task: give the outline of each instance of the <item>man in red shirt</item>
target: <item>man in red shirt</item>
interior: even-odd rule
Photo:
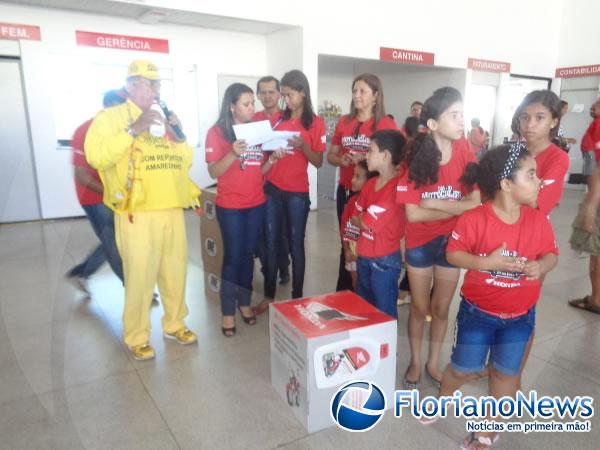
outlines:
[[[480,122],[478,118],[473,118],[471,121],[471,129],[468,135],[468,140],[471,151],[475,156],[479,159],[481,155],[479,154],[483,148],[485,143],[485,134],[483,130],[480,125]]]
[[[280,108],[280,89],[279,80],[272,76],[264,76],[258,80],[256,89],[258,97],[264,109],[254,114],[251,121],[256,121],[269,120],[273,129],[276,129],[281,121],[282,110]],[[283,285],[288,283],[290,279],[289,270],[290,261],[287,235],[287,225],[283,217],[282,220],[282,243],[278,257],[278,267],[280,283]],[[264,236],[261,236],[257,248],[257,253],[260,260],[263,274],[266,266]]]
[[[590,257],[590,267],[589,271],[592,288],[592,293],[582,298],[569,300],[570,305],[577,308],[600,314],[600,255],[598,249],[592,244],[597,243],[598,225],[598,211],[600,207],[600,98],[590,107],[590,114],[594,119],[588,128],[582,140],[581,149],[591,155],[595,154],[596,166],[592,174],[588,177],[590,188],[582,204],[580,214],[576,220],[580,222],[573,230],[570,240],[571,247],[577,251],[588,253]]]
[[[282,112],[280,108],[280,89],[279,80],[272,76],[263,76],[257,83],[257,95],[264,109],[254,114],[252,121],[256,121],[269,120],[273,128],[275,128],[280,120]]]
[[[583,174],[586,178],[586,182],[588,186],[588,190],[591,190],[591,176],[595,168],[595,163],[599,161],[598,156],[600,153],[600,146],[596,146],[600,141],[600,98],[590,107],[590,115],[593,119],[582,139],[581,147],[584,163],[583,170]]]
[[[89,295],[87,281],[107,260],[115,275],[123,282],[123,271],[121,258],[116,245],[113,212],[103,204],[103,186],[97,171],[88,165],[86,159],[84,149],[85,138],[93,119],[90,119],[78,127],[72,139],[74,178],[78,199],[87,216],[94,231],[100,240],[100,244],[89,254],[83,262],[75,266],[67,273],[67,277]],[[122,90],[111,90],[104,95],[103,106],[107,108],[121,104],[126,101],[126,93]],[[156,293],[153,297],[153,304],[158,304]]]

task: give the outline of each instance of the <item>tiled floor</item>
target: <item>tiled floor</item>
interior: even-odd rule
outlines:
[[[158,355],[154,361],[140,363],[132,360],[121,343],[123,290],[107,266],[91,280],[91,299],[64,281],[63,274],[86,255],[96,239],[85,219],[0,226],[0,448],[5,449],[126,449],[223,449],[274,448],[297,449],[409,448],[428,449],[455,448],[465,434],[463,420],[450,419],[425,428],[410,418],[395,419],[388,413],[376,428],[365,434],[348,433],[335,428],[308,435],[270,385],[267,318],[260,317],[258,325],[250,328],[239,321],[237,337],[228,340],[221,336],[218,304],[205,301],[199,243],[199,222],[194,215],[187,216],[190,253],[187,299],[190,311],[188,325],[200,334],[198,346],[183,347],[163,340],[160,329],[161,307],[152,310],[153,342]],[[567,190],[562,203],[552,217],[562,252],[558,268],[547,277],[539,310],[535,345],[525,375],[524,388],[552,395],[600,394],[600,316],[568,308],[565,299],[588,292],[587,261],[568,250],[570,224],[582,192]],[[307,267],[305,295],[332,292],[337,278],[338,240],[334,206],[321,201],[321,210],[311,213],[307,233]],[[569,434],[536,433],[504,435],[496,448],[513,449],[541,448],[552,449],[598,449],[600,422],[593,418],[591,433]],[[408,307],[401,307],[398,343],[399,353],[397,374],[399,383],[408,361],[408,350],[406,325]],[[484,393],[484,382],[469,384],[467,393]],[[444,362],[449,358],[449,337],[444,347]],[[277,294],[284,298],[290,293],[288,285]],[[261,292],[262,277],[257,275],[256,290]],[[424,391],[433,394],[432,386],[424,382]],[[451,316],[456,312],[457,301],[453,302]]]

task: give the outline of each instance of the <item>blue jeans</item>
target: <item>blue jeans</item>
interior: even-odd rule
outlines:
[[[415,268],[424,268],[431,267],[435,265],[443,267],[454,268],[446,259],[445,253],[448,241],[448,236],[441,235],[421,246],[406,250],[406,260],[407,264]]]
[[[455,327],[455,339],[451,359],[451,363],[454,369],[463,373],[473,373],[482,371],[486,364],[489,355],[490,361],[494,368],[500,372],[510,376],[516,376],[520,371],[522,360],[530,338],[535,326],[535,307],[531,308],[526,314],[515,318],[501,318],[487,313],[463,298],[460,305]]]
[[[402,266],[402,261],[400,251],[383,257],[373,258],[358,257],[357,262],[357,273],[358,279],[357,294],[362,297],[381,311],[393,317],[397,317],[398,282]]]
[[[265,192],[267,196],[266,213],[266,260],[265,283],[265,298],[275,298],[278,265],[277,263],[283,241],[281,230],[281,222],[284,215],[287,222],[287,236],[292,262],[292,298],[299,298],[303,296],[303,288],[305,269],[305,256],[304,239],[310,204],[309,194],[283,191],[268,182],[265,185]]]
[[[222,280],[220,293],[222,314],[230,316],[235,314],[236,303],[240,307],[250,306],[251,300],[254,265],[254,256],[260,232],[264,222],[265,204],[256,207],[241,209],[228,209],[217,206],[216,210],[218,222],[221,230],[224,248],[224,258],[221,276]]]
[[[289,277],[289,265],[290,267],[289,251],[287,233],[287,222],[285,221],[285,217],[282,217],[281,223],[282,243],[279,250],[277,266],[278,266],[279,278]],[[266,275],[266,268],[267,264],[266,259],[266,226],[264,226],[260,234],[256,252],[256,256],[259,258],[261,265],[261,270],[264,278]]]
[[[83,278],[88,278],[92,275],[107,261],[115,274],[123,283],[123,273],[122,262],[116,244],[113,211],[103,204],[99,204],[82,206],[94,231],[101,243],[87,256],[86,260],[69,271],[68,276],[77,276]]]

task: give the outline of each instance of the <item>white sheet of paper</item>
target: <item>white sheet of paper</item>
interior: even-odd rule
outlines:
[[[254,146],[262,144],[272,139],[273,132],[271,128],[271,123],[268,120],[253,122],[242,124],[233,125],[233,129],[237,140],[245,140],[248,146]]]
[[[574,105],[573,106],[571,112],[576,113],[582,113],[584,110],[584,104],[576,104]]]
[[[273,138],[266,142],[262,143],[262,149],[265,151],[272,151],[276,150],[280,148],[285,149],[292,149],[287,140],[300,135],[300,132],[286,131],[273,131]]]
[[[263,151],[274,151],[280,149],[280,148],[285,149],[292,149],[292,148],[288,143],[287,139],[274,139],[267,142],[263,143],[262,147]]]

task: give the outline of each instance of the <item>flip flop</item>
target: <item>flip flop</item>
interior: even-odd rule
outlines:
[[[475,432],[470,433],[470,434],[467,442],[463,442],[461,446],[461,450],[472,450],[476,449],[471,445],[476,442],[486,446],[486,448],[491,448],[496,444],[499,439],[500,435],[497,433],[491,438],[487,436],[475,436]]]
[[[429,365],[425,364],[425,372],[427,376],[435,387],[439,390],[441,387],[441,380],[436,379],[438,378],[433,377],[428,368],[428,366]]]
[[[404,390],[413,390],[418,389],[420,382],[420,376],[418,380],[414,381],[408,380],[407,376],[408,370],[407,368],[407,372],[406,370],[402,383],[402,386]]]
[[[568,301],[568,304],[573,307],[579,309],[591,312],[596,314],[600,314],[600,308],[596,306],[589,303],[590,296],[586,296],[578,299],[573,299]]]

